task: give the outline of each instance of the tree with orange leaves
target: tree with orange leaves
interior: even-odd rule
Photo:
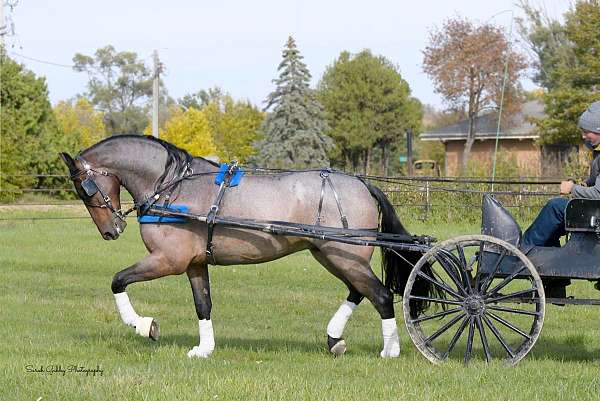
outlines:
[[[429,43],[424,52],[423,70],[433,81],[436,92],[441,94],[451,107],[465,109],[469,120],[469,128],[462,159],[462,171],[466,169],[471,149],[475,139],[477,117],[483,110],[500,108],[503,86],[506,81],[503,109],[503,114],[506,118],[520,110],[520,87],[519,80],[527,66],[525,57],[512,49],[502,28],[491,24],[477,25],[470,21],[462,18],[448,19],[441,29],[434,30],[430,35]],[[507,76],[505,81],[505,66]]]

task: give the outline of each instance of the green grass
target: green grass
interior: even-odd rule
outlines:
[[[487,364],[477,361],[466,367],[456,360],[441,366],[431,365],[412,345],[404,328],[399,303],[396,308],[402,346],[400,359],[380,360],[381,335],[379,317],[368,302],[362,303],[349,322],[345,335],[350,349],[343,358],[333,359],[326,351],[326,324],[346,294],[344,287],[313,260],[308,253],[299,253],[268,264],[214,268],[211,272],[214,323],[217,349],[209,360],[187,359],[186,352],[197,343],[197,321],[186,276],[171,277],[130,286],[127,290],[138,313],[159,319],[162,338],[156,343],[140,337],[120,322],[109,287],[114,273],[142,258],[146,253],[134,222],[119,241],[104,242],[90,220],[0,221],[0,400],[125,400],[528,400],[550,400],[597,399],[600,388],[600,309],[592,307],[560,307],[549,305],[542,335],[533,350],[518,366],[510,368],[499,362]],[[472,225],[434,226],[407,223],[409,229],[418,234],[430,234],[443,239],[459,234],[478,233],[479,227]],[[70,365],[103,369],[103,375],[27,373],[27,365],[37,368],[58,365],[67,370]],[[56,212],[0,211],[0,217],[57,216]],[[599,295],[587,282],[572,285],[578,296],[591,297]],[[84,215],[82,211],[64,210],[62,215]]]

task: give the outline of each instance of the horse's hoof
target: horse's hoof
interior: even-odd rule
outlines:
[[[160,336],[160,330],[158,322],[155,320],[153,320],[151,324],[149,335],[149,338],[153,340],[154,341],[158,341],[158,340]]]
[[[342,356],[346,352],[347,348],[346,344],[344,340],[341,340],[335,344],[330,350],[330,351],[333,355],[337,357]]]
[[[154,319],[150,317],[141,317],[136,320],[135,328],[136,334],[146,338],[150,338],[155,341],[158,340],[160,334],[158,322]]]
[[[344,339],[338,338],[340,339],[335,339],[331,337],[328,336],[328,342],[329,350],[335,357],[341,356],[346,352],[347,348],[347,346]]]
[[[400,356],[400,348],[399,344],[395,344],[390,347],[381,351],[380,356],[383,358],[396,358]]]
[[[208,348],[200,346],[194,346],[187,354],[188,358],[192,358],[196,357],[201,358],[207,358],[212,354],[213,350],[213,349]]]

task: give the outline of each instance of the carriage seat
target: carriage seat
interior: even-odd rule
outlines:
[[[592,199],[582,199],[577,198],[569,200],[565,212],[565,228],[567,232],[593,232],[600,233],[600,200]]]
[[[513,245],[518,247],[521,241],[522,232],[520,227],[514,218],[502,205],[499,201],[489,194],[484,194],[482,201],[482,224],[481,233],[485,235],[489,235],[505,241]]]

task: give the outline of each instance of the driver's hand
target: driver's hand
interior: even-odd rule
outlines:
[[[574,185],[574,182],[572,181],[562,181],[560,185],[560,194],[565,195],[570,194]]]

